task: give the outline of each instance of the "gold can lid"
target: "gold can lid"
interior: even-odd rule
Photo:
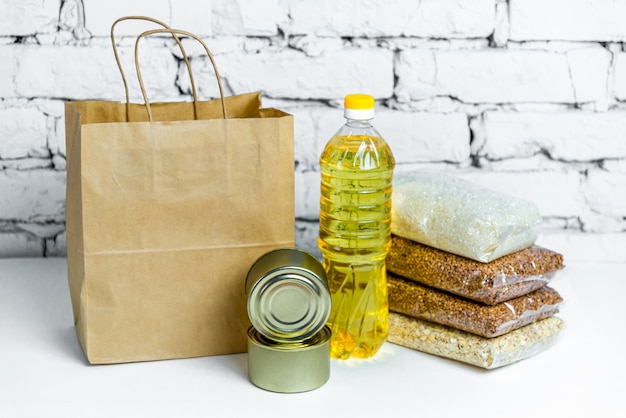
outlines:
[[[311,337],[323,328],[330,314],[331,300],[327,285],[325,272],[320,262],[307,252],[291,248],[277,250],[267,253],[255,263],[248,274],[246,281],[247,305],[248,315],[253,326],[261,335],[274,341],[286,343],[305,340]]]
[[[248,328],[248,373],[250,381],[258,387],[272,392],[291,393],[306,392],[320,387],[326,383],[330,376],[330,342],[331,330],[325,325],[321,330],[306,340],[292,343],[279,343],[265,337],[252,327]]]

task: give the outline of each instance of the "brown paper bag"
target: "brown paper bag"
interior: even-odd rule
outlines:
[[[278,110],[261,108],[260,93],[251,93],[205,102],[159,103],[142,105],[100,101],[66,102],[67,180],[66,209],[69,283],[77,335],[90,363],[113,363],[204,356],[246,351],[246,331],[248,324],[243,283],[249,268],[258,257],[274,248],[294,246],[294,224],[293,117]],[[193,37],[209,51],[200,39],[184,31],[173,32]],[[160,31],[148,31],[137,37],[137,44],[142,37]],[[145,89],[138,69],[140,84],[145,97]],[[200,119],[194,121],[194,105]]]

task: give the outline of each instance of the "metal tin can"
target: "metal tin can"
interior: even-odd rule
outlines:
[[[331,300],[327,284],[325,271],[319,261],[308,252],[295,248],[286,248],[268,252],[254,263],[247,274],[245,285],[248,315],[252,325],[260,334],[274,342],[283,343],[291,343],[305,340],[312,337],[324,327],[329,316],[331,307]]]
[[[325,325],[321,330],[308,339],[300,342],[290,343],[278,343],[266,338],[251,326],[248,330],[248,374],[251,382],[258,387],[270,391],[284,393],[293,393],[309,391],[322,386],[328,381],[330,374],[330,342],[331,330]]]

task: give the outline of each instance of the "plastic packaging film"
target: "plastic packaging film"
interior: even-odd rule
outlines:
[[[424,245],[402,237],[392,236],[392,245],[386,260],[387,270],[408,279],[486,304],[492,305],[515,298],[540,288],[549,283],[557,271],[563,268],[563,256],[559,253],[538,246],[534,246],[499,258],[489,263],[483,263]]]
[[[487,338],[446,326],[395,313],[390,311],[389,318],[389,342],[412,349],[470,364],[487,369],[492,369],[508,365],[535,355],[554,345],[560,332],[564,327],[564,322],[559,318],[555,316],[535,322],[501,336],[493,338]]]
[[[388,274],[389,309],[398,313],[448,326],[488,338],[496,337],[512,331],[528,324],[555,315],[558,311],[563,300],[557,291],[546,286],[523,296],[496,305],[490,306],[475,302],[401,278],[392,274]]]
[[[465,180],[437,173],[415,172],[395,175],[393,183],[393,201],[391,230],[393,234],[406,238],[446,251],[486,263],[505,255],[531,246],[540,234],[541,218],[538,208],[532,203],[504,194],[489,190]]]

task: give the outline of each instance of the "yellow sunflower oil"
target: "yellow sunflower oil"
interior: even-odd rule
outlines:
[[[374,113],[374,97],[362,94],[352,94],[345,97],[344,104],[345,123],[327,144],[320,158],[321,182],[319,246],[323,256],[323,264],[326,271],[331,299],[331,313],[327,324],[332,331],[331,344],[331,357],[338,359],[346,359],[350,357],[367,358],[375,354],[386,339],[388,330],[388,312],[385,259],[390,246],[390,231],[392,178],[395,161],[390,148],[372,124]]]

